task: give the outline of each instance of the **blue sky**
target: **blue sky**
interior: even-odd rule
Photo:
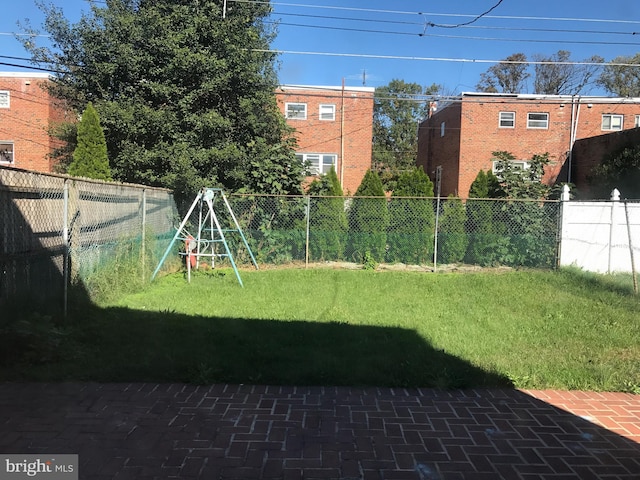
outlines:
[[[280,57],[279,79],[282,84],[340,85],[343,79],[348,86],[366,85],[372,87],[385,85],[395,78],[427,85],[434,83],[442,85],[446,94],[475,90],[480,74],[494,64],[485,61],[499,60],[520,51],[532,59],[535,54],[550,55],[561,49],[570,51],[572,60],[579,61],[598,54],[608,61],[620,55],[631,56],[640,52],[640,2],[636,0],[610,0],[606,2],[567,0],[538,0],[534,2],[513,0],[464,0],[449,2],[430,2],[414,0],[277,0],[273,2],[273,19],[280,22],[278,36],[272,46],[276,50],[301,53],[283,53]],[[29,18],[33,26],[40,26],[44,18],[32,0],[24,0],[5,3],[0,21],[0,56],[24,57],[28,55],[11,33],[19,31],[16,22]],[[77,21],[82,11],[90,10],[87,0],[50,0],[60,7],[71,22]],[[497,4],[491,12],[466,27],[448,28],[432,25],[453,25],[471,21]],[[0,64],[0,71],[17,71],[16,67]],[[18,60],[0,58],[3,63],[25,63]],[[326,56],[316,53],[330,53],[336,55]],[[236,0],[227,0],[230,6]],[[602,94],[598,89],[592,94]]]

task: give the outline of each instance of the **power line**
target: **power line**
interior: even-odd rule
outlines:
[[[640,46],[640,42],[605,42],[600,40],[596,41],[581,40],[551,39],[521,39],[456,35],[444,34],[418,33],[365,29],[319,25],[299,24],[280,22],[273,22],[265,21],[264,24],[280,25],[296,27],[331,30],[346,31],[365,33],[369,33],[426,37],[462,39],[469,40],[495,41],[529,43],[551,43],[574,44],[610,45],[633,46]]]
[[[320,5],[274,2],[254,0],[228,0],[229,2],[244,3],[267,4],[273,6],[299,7],[303,8],[335,10],[375,13],[420,16],[451,17],[468,18],[472,18],[476,16],[472,14],[442,13],[409,11],[400,11],[376,9]],[[518,20],[551,21],[587,22],[608,23],[635,24],[640,25],[640,21],[634,20],[599,19],[589,18],[557,17],[521,16],[509,16],[505,15],[497,16],[485,15],[484,18]]]
[[[562,29],[546,28],[524,27],[491,26],[487,25],[464,25],[460,24],[460,28],[488,30],[513,31],[526,31],[548,33],[590,34],[597,35],[640,35],[640,32],[630,31],[593,30],[581,29]],[[422,22],[399,21],[361,18],[339,16],[303,14],[274,11],[271,15],[317,19],[372,23],[398,25],[403,25],[424,27],[426,23]],[[437,25],[427,23],[428,27]],[[450,25],[442,25],[446,27]]]
[[[268,49],[252,49],[252,51],[260,53],[285,54],[320,56],[330,56],[352,58],[381,59],[406,60],[417,61],[441,61],[445,62],[495,64],[520,64],[543,65],[580,65],[603,66],[613,66],[640,67],[640,64],[634,63],[625,63],[611,62],[607,63],[583,61],[575,62],[549,61],[528,61],[504,60],[474,59],[435,57],[400,56],[392,55],[360,54],[347,53],[318,52]]]
[[[429,25],[433,27],[450,28],[456,28],[469,25],[476,22],[481,18],[487,15],[492,11],[498,7],[504,0],[499,0],[498,3],[493,6],[485,12],[477,16],[473,19],[467,22],[461,23],[454,25],[441,25],[432,23]]]

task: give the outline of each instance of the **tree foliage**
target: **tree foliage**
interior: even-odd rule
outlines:
[[[605,66],[602,73],[598,79],[597,83],[611,93],[620,97],[640,97],[640,52],[632,56],[620,56],[613,59],[609,64]],[[636,66],[614,65],[616,64],[632,64]]]
[[[503,61],[492,66],[485,72],[481,74],[479,83],[475,86],[480,92],[495,93],[521,93],[526,92],[527,86],[526,82],[530,75],[527,70],[529,65],[525,54],[521,53],[516,53],[506,57]]]
[[[444,203],[442,204],[438,227],[438,261],[442,263],[458,263],[464,258],[468,243],[468,237],[465,230],[466,216],[465,206],[460,199],[450,195]]]
[[[69,166],[68,171],[69,175],[84,177],[103,180],[110,180],[112,179],[107,152],[107,148],[104,133],[102,129],[98,115],[93,105],[89,103],[84,111],[81,119],[77,127],[77,138],[76,147],[73,154],[73,160]]]
[[[640,144],[626,147],[606,156],[603,160],[601,164],[594,168],[588,178],[594,194],[598,198],[609,198],[612,190],[616,188],[620,191],[623,197],[636,199],[640,198]]]
[[[190,195],[203,185],[219,185],[231,190],[276,193],[300,193],[303,166],[296,162],[290,133],[277,107],[274,93],[277,82],[274,65],[276,55],[258,51],[267,50],[275,32],[264,21],[271,11],[267,2],[232,2],[227,7],[224,19],[220,1],[176,2],[172,0],[111,0],[91,3],[91,10],[73,25],[68,22],[60,9],[52,5],[38,4],[45,14],[44,27],[55,49],[37,47],[33,37],[25,37],[24,42],[33,59],[61,72],[55,76],[52,93],[78,110],[90,100],[100,114],[115,177],[119,180],[174,188],[176,193]]]
[[[338,260],[343,258],[344,251],[346,244],[347,222],[344,203],[343,192],[334,168],[332,167],[329,173],[313,181],[309,188],[308,193],[313,196],[310,200],[310,232],[309,247],[312,260]]]
[[[433,194],[433,183],[421,167],[400,175],[389,206],[389,214],[390,218],[387,239],[388,246],[387,259],[391,262],[400,262],[414,264],[421,264],[431,260],[433,248],[434,223]]]
[[[416,83],[407,83],[402,80],[394,79],[388,85],[376,88],[374,108],[373,131],[373,165],[382,177],[383,183],[387,185],[387,190],[394,190],[395,182],[401,172],[412,170],[416,164],[418,139],[417,132],[418,124],[426,117],[428,110],[428,105],[426,101],[416,101],[416,97],[432,95],[438,92],[441,86],[434,84],[428,87],[424,87]]]
[[[350,249],[356,260],[360,261],[368,257],[377,262],[384,261],[387,237],[386,232],[389,220],[387,201],[380,178],[374,170],[368,170],[362,180],[351,203],[349,214]]]
[[[604,58],[597,56],[593,56],[583,62],[586,64],[578,65],[570,59],[571,53],[565,50],[560,50],[553,55],[547,56],[539,54],[534,56],[534,60],[537,62],[534,67],[535,74],[534,85],[534,93],[539,94],[564,95],[576,95],[584,92],[587,87],[594,82],[595,77],[602,67],[595,65],[589,65],[585,63],[604,63]]]
[[[495,164],[496,175],[500,183],[501,195],[511,199],[545,199],[549,191],[549,186],[542,182],[544,174],[544,168],[550,161],[548,153],[534,155],[528,163],[528,168],[524,169],[519,166],[513,161],[517,159],[510,152],[502,151],[493,152]]]

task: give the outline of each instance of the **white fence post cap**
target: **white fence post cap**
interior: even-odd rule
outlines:
[[[614,201],[619,201],[620,199],[620,193],[618,189],[616,187],[611,193],[611,200]]]
[[[561,200],[564,201],[569,201],[570,199],[570,188],[566,183],[562,188],[562,193]]]

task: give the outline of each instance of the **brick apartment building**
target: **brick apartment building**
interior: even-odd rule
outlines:
[[[372,150],[374,87],[345,87],[291,86],[283,85],[276,92],[278,104],[289,125],[295,128],[297,141],[297,157],[302,161],[310,161],[314,174],[326,174],[333,165],[335,169],[345,194],[355,193],[366,171],[371,168]]]
[[[551,162],[545,170],[545,182],[549,184],[556,182],[572,182],[581,190],[588,190],[586,176],[591,167],[601,161],[603,148],[593,150],[597,158],[590,158],[584,146],[586,139],[640,127],[640,98],[577,97],[558,95],[464,93],[447,105],[434,111],[418,127],[418,162],[435,181],[436,167],[442,166],[441,195],[453,194],[466,199],[470,187],[479,171],[493,169],[492,152],[507,151],[513,154],[522,168],[527,168],[532,155],[549,153]],[[582,145],[580,158],[574,158],[574,146],[579,139]],[[601,138],[597,144],[604,144]]]
[[[0,166],[7,166],[47,173],[53,171],[53,165],[50,154],[58,144],[56,140],[49,136],[48,131],[51,123],[63,119],[62,111],[55,108],[54,103],[44,85],[49,81],[49,74],[12,72],[0,72]]]

